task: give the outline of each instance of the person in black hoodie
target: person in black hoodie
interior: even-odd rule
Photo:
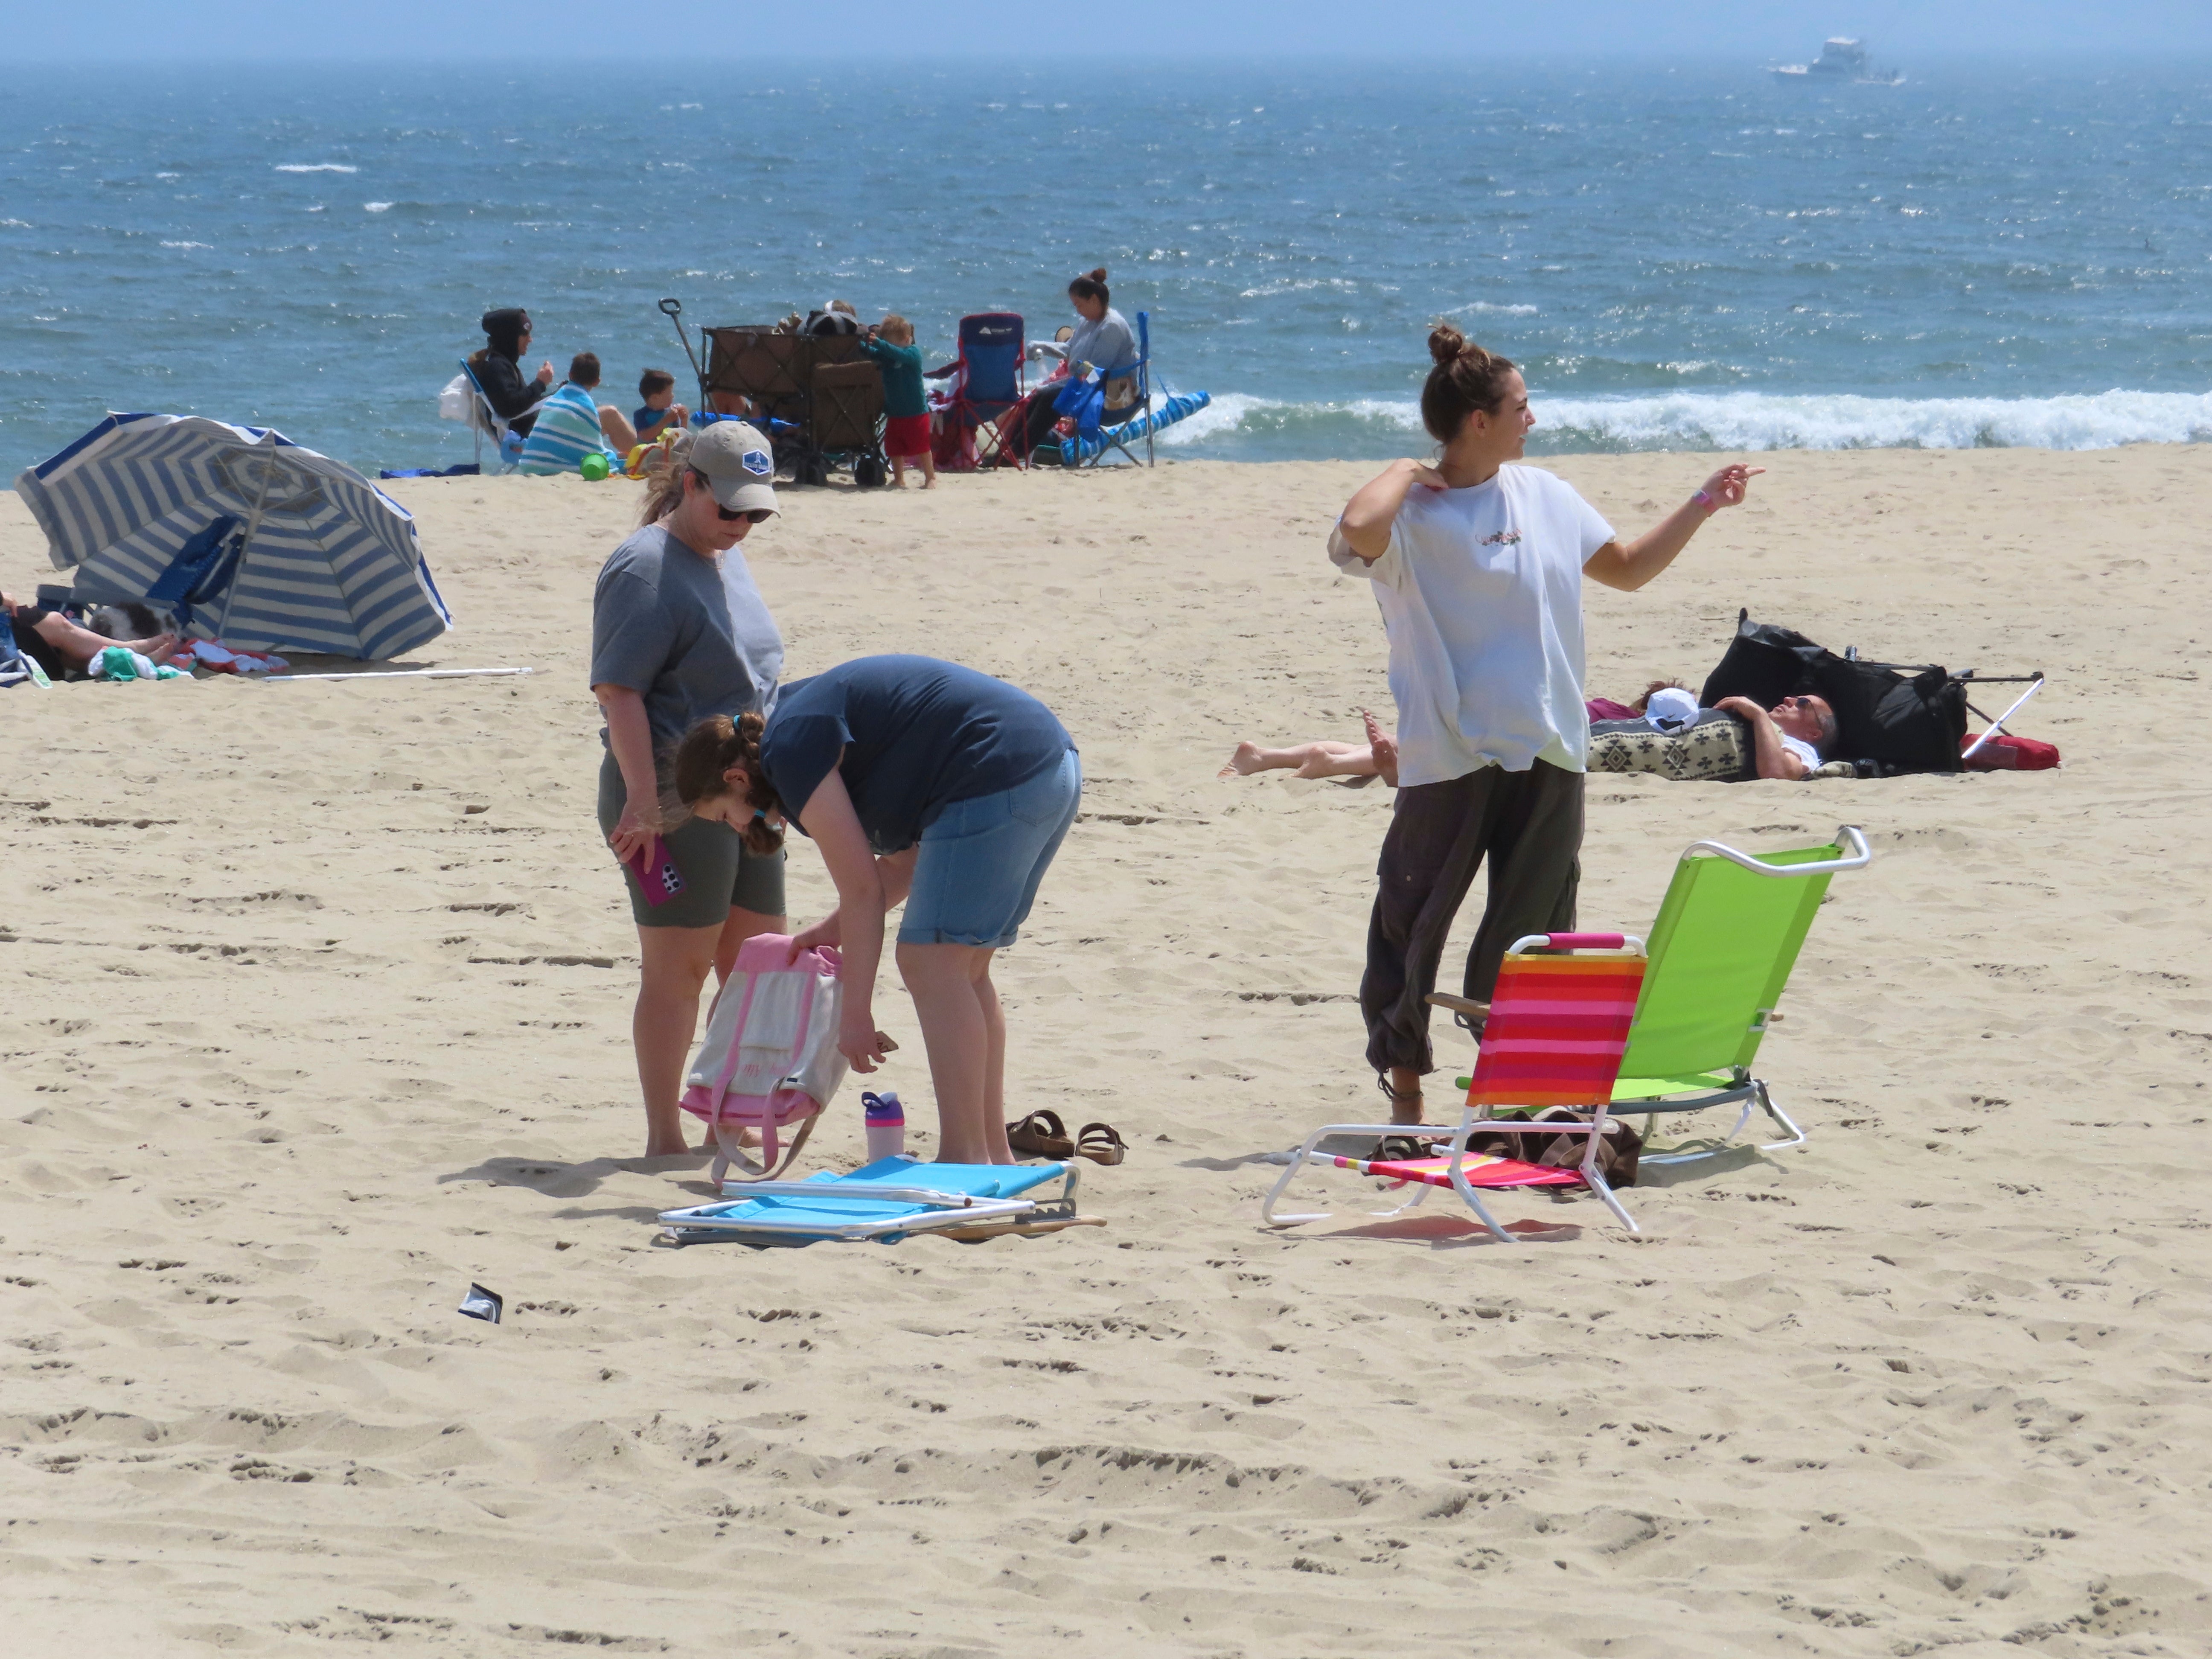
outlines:
[[[487,311],[479,320],[489,343],[468,360],[489,404],[518,435],[527,436],[534,420],[534,407],[546,394],[555,378],[550,361],[543,363],[533,382],[524,381],[519,361],[532,342],[532,322],[526,310],[516,307]]]

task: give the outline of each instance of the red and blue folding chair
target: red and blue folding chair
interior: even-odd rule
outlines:
[[[1274,1211],[1294,1177],[1310,1165],[1343,1168],[1399,1184],[1453,1189],[1498,1241],[1512,1242],[1479,1196],[1479,1189],[1580,1184],[1595,1192],[1632,1234],[1639,1230],[1599,1170],[1598,1157],[1612,1094],[1643,983],[1646,963],[1642,940],[1620,934],[1575,933],[1532,935],[1516,941],[1504,959],[1459,1124],[1444,1155],[1429,1158],[1360,1159],[1319,1152],[1322,1139],[1340,1134],[1407,1135],[1407,1125],[1325,1124],[1305,1139],[1261,1205],[1264,1221],[1277,1227],[1327,1218],[1328,1212],[1279,1215]],[[1584,1154],[1571,1170],[1467,1151],[1476,1132],[1528,1133],[1586,1135]],[[1590,1114],[1587,1121],[1497,1120],[1492,1112],[1564,1106]]]
[[[1018,313],[975,313],[961,319],[958,327],[958,357],[948,369],[934,373],[952,382],[932,411],[939,416],[945,439],[937,458],[939,466],[953,471],[970,470],[988,455],[977,456],[977,434],[995,430],[992,423],[1024,398],[1024,321]]]

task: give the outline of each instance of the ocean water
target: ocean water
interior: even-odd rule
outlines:
[[[837,297],[914,318],[926,350],[947,352],[962,312],[1012,308],[1041,336],[1068,319],[1066,279],[1103,263],[1120,309],[1151,313],[1159,377],[1215,401],[1170,435],[1173,453],[1257,459],[1417,453],[1425,330],[1437,315],[1524,364],[1540,419],[1537,449],[2115,444],[2212,438],[2212,65],[2071,68],[1910,64],[1899,88],[1783,84],[1751,63],[1735,67],[1140,66],[1083,87],[1056,66],[753,65],[65,71],[18,77],[0,102],[0,459],[12,475],[114,409],[193,412],[263,425],[368,468],[465,460],[471,440],[434,408],[488,306],[529,306],[544,357],[594,349],[606,363],[605,396],[628,408],[640,368],[687,368],[657,299],[677,295],[694,323],[761,322]]]

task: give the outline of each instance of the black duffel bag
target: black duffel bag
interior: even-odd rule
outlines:
[[[1941,666],[1895,665],[1847,660],[1796,632],[1774,624],[1752,623],[1744,610],[1729,648],[1699,691],[1700,706],[1712,708],[1724,697],[1741,695],[1769,709],[1787,696],[1818,695],[1828,702],[1837,719],[1839,738],[1826,758],[1871,763],[1878,773],[1959,772],[1966,714],[1966,687]]]

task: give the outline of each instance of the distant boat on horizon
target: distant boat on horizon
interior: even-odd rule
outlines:
[[[1826,40],[1820,55],[1810,64],[1789,64],[1774,67],[1770,73],[1784,81],[1807,80],[1874,85],[1900,85],[1905,78],[1900,71],[1872,67],[1864,43],[1852,38],[1833,37]]]

